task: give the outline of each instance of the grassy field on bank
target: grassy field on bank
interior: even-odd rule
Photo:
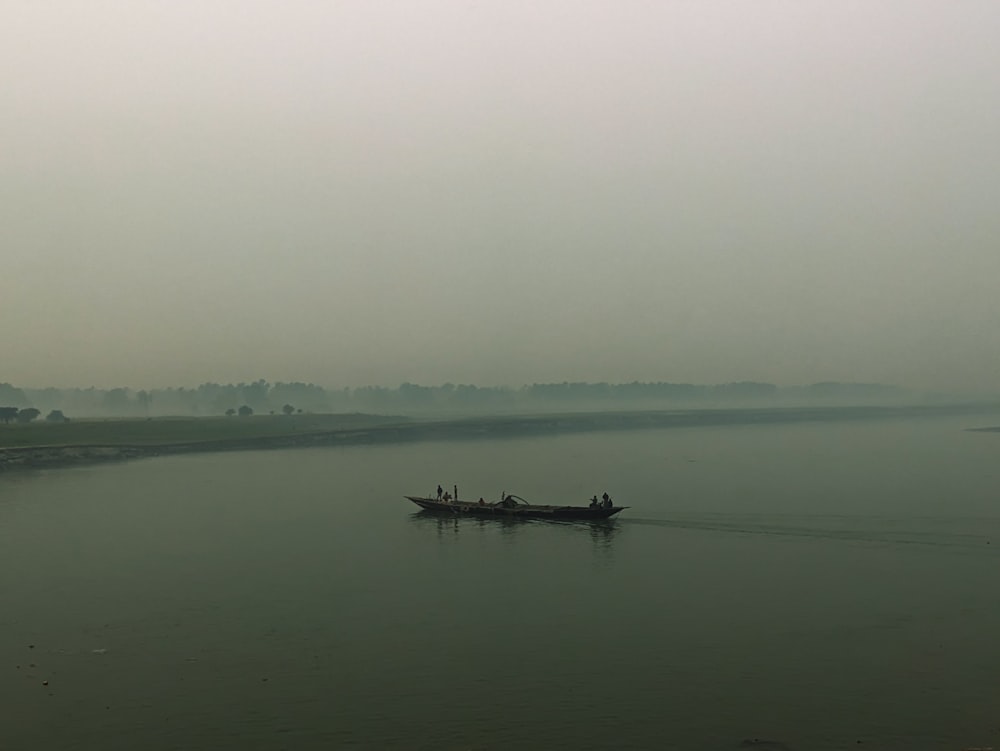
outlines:
[[[301,415],[257,415],[246,417],[181,417],[82,419],[63,423],[34,422],[27,424],[0,424],[0,448],[55,446],[153,446],[262,439],[339,431],[358,430],[405,422],[405,418],[358,414],[305,414]]]

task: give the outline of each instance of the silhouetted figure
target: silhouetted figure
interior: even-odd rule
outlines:
[[[590,508],[598,508],[600,504],[599,504],[597,496],[595,494],[590,501]]]
[[[457,501],[459,497],[458,492],[457,484],[453,486],[454,492],[454,499]]]
[[[439,483],[437,487],[437,496],[438,500],[441,500],[443,494],[443,490]]]

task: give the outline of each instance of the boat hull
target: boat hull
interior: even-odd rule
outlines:
[[[499,504],[487,504],[481,505],[476,502],[454,501],[445,502],[433,498],[404,496],[409,500],[426,511],[449,515],[463,515],[508,518],[567,520],[596,520],[607,519],[627,508],[622,506],[607,508],[600,507],[552,506],[521,505],[506,507]]]

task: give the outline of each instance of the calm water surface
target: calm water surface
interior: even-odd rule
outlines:
[[[746,739],[767,739],[799,751],[853,748],[911,751],[1000,745],[1000,435],[962,432],[977,421],[958,419],[673,429],[506,440],[187,456],[0,478],[0,749],[556,749],[620,748],[737,749]],[[440,482],[472,497],[512,492],[539,502],[577,502],[605,490],[631,507],[612,525],[427,518],[401,496],[428,492]]]

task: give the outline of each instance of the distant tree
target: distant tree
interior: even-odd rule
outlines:
[[[0,407],[0,422],[9,423],[16,418],[19,411],[17,407]]]
[[[295,410],[294,406],[286,403],[282,408],[283,413],[286,415],[291,415]]]
[[[142,407],[145,413],[148,417],[151,402],[153,398],[151,393],[145,390],[141,390],[136,393],[136,400]]]
[[[53,409],[49,413],[45,418],[46,422],[59,423],[68,421],[64,414],[61,410]]]
[[[393,402],[393,395],[399,393],[382,386],[366,386],[354,390],[354,397],[357,404],[363,408],[375,409],[390,408]]]
[[[240,397],[235,387],[222,385],[215,383],[205,383],[198,386],[196,390],[191,390],[187,393],[192,394],[193,404],[196,410],[204,410],[212,414],[223,413],[233,404],[239,401]]]
[[[254,411],[251,407],[247,405],[242,405],[244,406],[239,407],[238,412],[239,416],[244,417],[253,415]]]
[[[422,386],[408,382],[404,382],[399,386],[398,391],[400,399],[404,404],[409,406],[418,405],[423,405],[431,403],[434,397],[435,389],[428,387]]]
[[[41,413],[37,408],[29,407],[18,411],[16,418],[19,423],[29,423],[38,417]]]
[[[230,417],[236,414],[236,410],[232,408],[228,408],[225,412],[225,415]]]
[[[23,407],[30,406],[30,402],[22,389],[15,387],[8,383],[4,382],[0,384],[0,403],[5,403],[15,405],[19,407]]]
[[[266,380],[261,379],[249,384],[238,384],[242,394],[242,400],[249,406],[258,411],[263,411],[270,408],[269,401],[269,393],[270,387]]]
[[[275,405],[293,404],[306,410],[323,412],[328,410],[332,399],[340,398],[340,391],[336,395],[327,393],[324,389],[314,384],[296,382],[292,383],[279,382],[273,385],[268,395],[269,403]],[[247,402],[253,406],[253,402]]]
[[[127,388],[114,388],[105,392],[102,399],[104,408],[109,412],[116,415],[124,414],[129,411],[129,393]]]
[[[303,410],[300,408],[299,407],[296,411],[297,414],[302,414]]]

